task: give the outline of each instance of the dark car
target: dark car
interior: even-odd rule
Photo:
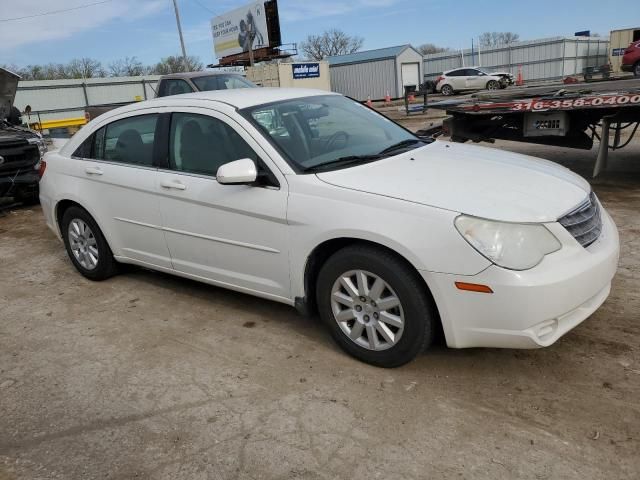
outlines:
[[[633,72],[635,77],[640,77],[640,41],[636,41],[631,43],[627,49],[625,49],[622,61],[621,69],[624,71]]]
[[[223,72],[201,71],[197,72],[176,73],[162,76],[159,80],[157,90],[157,97],[161,97],[173,95],[203,91],[220,90],[242,88],[256,88],[257,86],[242,75],[237,73]]]
[[[46,149],[45,142],[39,133],[21,126],[19,110],[13,106],[19,76],[7,70],[0,68],[0,197],[12,197],[17,200],[26,203],[38,203],[38,184],[40,177],[40,160]]]

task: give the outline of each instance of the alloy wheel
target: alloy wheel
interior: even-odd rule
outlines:
[[[99,253],[95,236],[90,227],[81,219],[75,218],[69,223],[68,234],[69,246],[77,262],[84,268],[91,271],[97,267],[99,258]]]
[[[335,320],[344,334],[353,342],[366,349],[377,351],[385,350],[392,347],[398,343],[404,330],[405,322],[404,312],[399,298],[390,285],[377,275],[363,270],[352,270],[342,274],[334,283],[331,292],[331,308]]]

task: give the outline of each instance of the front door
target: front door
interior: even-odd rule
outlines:
[[[225,115],[208,109],[189,108],[171,115],[169,134],[169,170],[159,170],[159,188],[165,235],[175,270],[209,280],[224,286],[232,287],[269,297],[290,298],[290,288],[286,213],[287,207],[287,183],[259,146],[238,124]],[[250,158],[260,164],[266,180],[260,185],[223,185],[216,182],[215,175],[220,165],[242,158]]]

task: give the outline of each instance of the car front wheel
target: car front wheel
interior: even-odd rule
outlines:
[[[367,363],[388,368],[400,366],[412,360],[432,342],[435,322],[432,305],[422,281],[416,272],[394,254],[384,249],[359,245],[340,250],[327,260],[319,273],[317,285],[317,299],[320,316],[328,327],[334,339],[347,353]]]
[[[498,81],[494,80],[490,80],[487,84],[486,88],[488,89],[486,90],[498,90],[500,89],[500,85]]]
[[[73,206],[64,211],[61,224],[61,232],[68,255],[76,268],[83,276],[96,281],[107,279],[115,274],[117,270],[117,264],[104,236],[95,221],[87,211],[79,207]]]
[[[635,77],[640,77],[640,61],[635,64],[633,72]]]

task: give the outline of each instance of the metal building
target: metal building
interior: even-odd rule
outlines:
[[[332,90],[343,94],[358,100],[375,99],[382,99],[388,94],[392,97],[396,98],[404,96],[404,85],[418,85],[422,83],[423,71],[423,55],[409,44],[354,53],[345,55],[327,57],[331,81]]]
[[[518,42],[486,49],[480,48],[424,55],[425,79],[433,79],[444,71],[465,66],[479,66],[495,70],[505,70],[517,75],[520,66],[525,82],[561,79],[570,75],[581,75],[585,67],[602,65],[608,63],[609,55],[608,51],[609,43],[608,38],[590,37],[555,37],[546,39]]]
[[[138,77],[124,77],[28,81],[19,81],[14,104],[23,113],[27,104],[32,108],[31,121],[44,121],[79,117],[83,117],[86,106],[98,106],[129,103],[149,99],[155,97],[155,86],[160,76],[154,75]]]

